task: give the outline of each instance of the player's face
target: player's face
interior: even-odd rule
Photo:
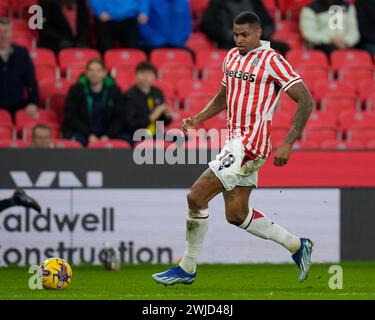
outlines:
[[[234,41],[240,53],[241,54],[245,54],[256,47],[260,40],[261,32],[262,32],[261,28],[255,26],[251,26],[248,24],[243,24],[239,25],[235,24],[233,26]]]
[[[0,50],[2,49],[6,49],[10,46],[12,39],[12,27],[9,25],[1,25],[0,23]]]
[[[106,71],[99,63],[95,63],[95,62],[89,65],[86,71],[86,75],[88,80],[91,85],[94,85],[99,83],[103,81],[106,76]]]

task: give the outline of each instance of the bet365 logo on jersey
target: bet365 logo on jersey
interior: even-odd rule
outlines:
[[[236,78],[237,79],[241,79],[245,81],[254,82],[255,80],[256,75],[252,73],[251,75],[249,72],[244,72],[240,70],[236,71],[227,69],[225,73],[227,76]]]

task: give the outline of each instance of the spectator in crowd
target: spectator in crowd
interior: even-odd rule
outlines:
[[[78,83],[72,86],[69,91],[66,100],[64,112],[63,132],[64,138],[77,140],[84,145],[100,140],[117,139],[121,139],[121,134],[124,127],[124,108],[120,89],[115,83],[114,79],[106,73],[104,62],[98,58],[94,58],[87,63],[85,74],[78,79]]]
[[[148,51],[154,48],[167,47],[183,47],[192,32],[192,18],[189,0],[154,0],[149,3],[148,9],[146,12],[146,18],[140,26],[140,31],[142,46]]]
[[[168,107],[165,101],[164,96],[161,90],[154,86],[154,83],[156,79],[156,70],[154,66],[148,62],[142,62],[136,66],[136,84],[125,93],[125,98],[127,125],[127,133],[132,137],[134,133],[137,129],[149,129],[151,133],[154,137],[156,133],[156,121],[164,121],[164,125],[168,125],[171,121],[173,117],[173,112]]]
[[[273,40],[272,36],[275,30],[275,26],[272,18],[261,0],[228,0],[224,1],[220,0],[211,0],[208,7],[203,16],[202,23],[202,30],[209,37],[217,43],[219,48],[226,49],[234,48],[233,31],[233,17],[237,16],[240,12],[247,11],[255,12],[260,18],[262,22],[262,39],[265,40],[271,41],[271,47],[278,51],[284,56],[290,48],[286,43],[279,41]]]
[[[144,23],[147,21],[146,12],[150,0],[105,0],[89,0],[90,5],[95,14],[97,26],[98,44],[99,50],[103,53],[109,49],[114,48],[116,39],[119,40],[121,47],[130,48],[137,48],[139,39],[138,36],[138,23]]]
[[[316,0],[301,10],[300,19],[300,28],[304,39],[311,44],[314,49],[322,50],[328,54],[335,50],[353,48],[359,41],[360,35],[359,33],[355,5],[350,5],[344,0]],[[332,19],[333,17],[329,10],[332,5],[340,6],[342,9],[342,26],[338,25],[335,25],[335,23],[339,24],[341,19]]]
[[[54,146],[52,140],[52,132],[50,127],[46,125],[42,124],[38,124],[33,127],[32,132],[32,138],[31,142],[30,147],[35,148],[46,148],[44,149],[53,148]]]
[[[38,102],[38,90],[34,67],[27,50],[23,47],[12,44],[12,28],[11,21],[6,18],[0,18],[0,106],[5,109],[6,109],[14,116],[15,112],[21,108],[25,108],[26,112],[32,116],[37,114],[38,110],[37,104]]]
[[[361,37],[360,46],[361,48],[370,52],[371,54],[375,54],[375,34],[374,30],[375,22],[375,0],[356,0],[356,6],[359,28]]]
[[[43,27],[40,31],[40,46],[52,49],[57,54],[61,49],[79,47],[88,47],[89,19],[88,11],[86,5],[85,0],[40,0],[40,4],[43,10],[43,14],[44,20]]]

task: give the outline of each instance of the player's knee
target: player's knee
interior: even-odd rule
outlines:
[[[234,225],[237,226],[241,225],[245,220],[248,214],[248,210],[240,208],[236,208],[232,209],[226,210],[226,219],[228,222],[229,223]]]
[[[207,202],[198,192],[190,191],[187,196],[187,198],[188,204],[190,209],[198,210],[201,209],[206,209],[207,207]]]

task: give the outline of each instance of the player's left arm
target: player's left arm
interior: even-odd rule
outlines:
[[[295,142],[302,133],[305,126],[308,120],[313,108],[313,100],[311,94],[304,84],[303,82],[298,82],[291,87],[286,91],[289,96],[298,104],[290,129],[286,138],[283,145],[276,150],[276,154],[274,160],[274,165],[279,166],[286,165],[291,155],[292,147]]]

